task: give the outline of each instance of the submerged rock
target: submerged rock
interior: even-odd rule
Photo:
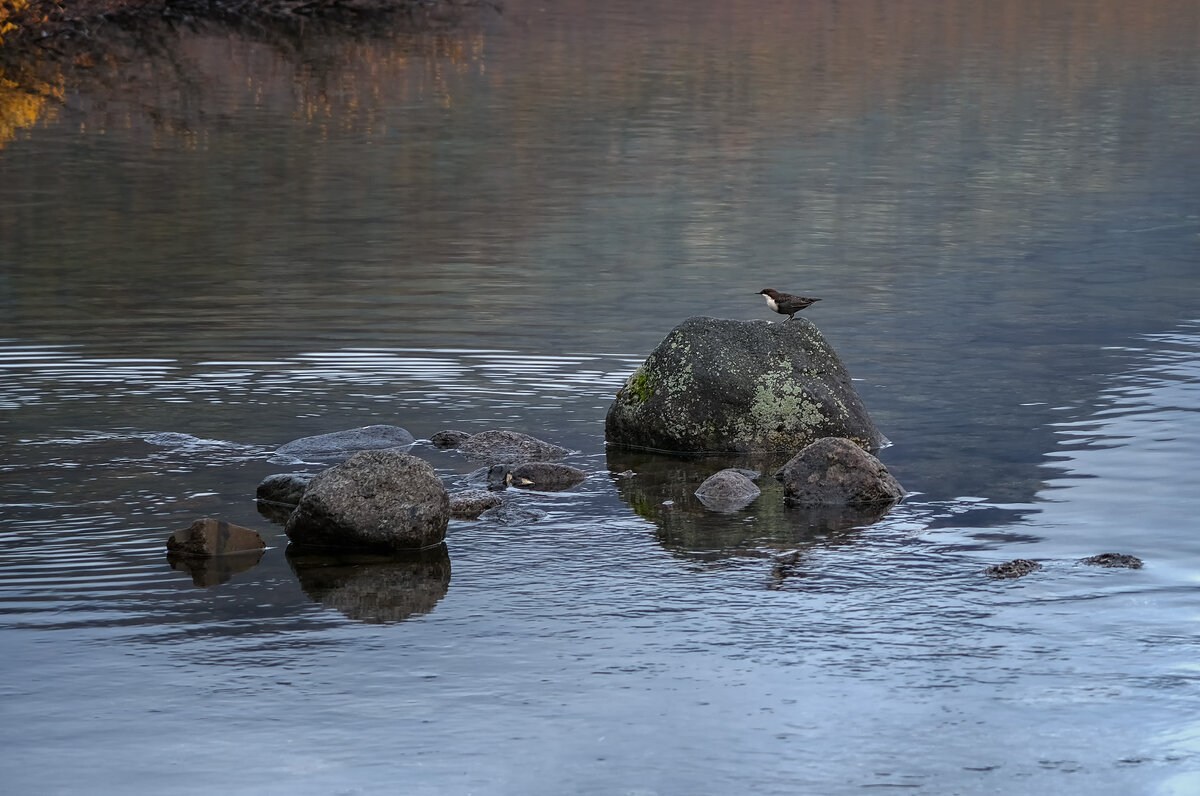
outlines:
[[[995,579],[1015,579],[1029,574],[1042,568],[1042,565],[1034,561],[1026,559],[1016,559],[1000,564],[989,566],[983,571],[985,575]]]
[[[326,460],[346,458],[359,451],[409,447],[415,443],[415,439],[411,433],[400,427],[388,425],[372,425],[363,427],[298,439],[282,446],[275,451],[275,455],[284,455],[302,459],[307,458]]]
[[[430,442],[435,448],[442,449],[451,449],[458,448],[461,443],[470,438],[471,434],[462,431],[452,430],[443,430],[431,435]]]
[[[1121,568],[1140,569],[1144,565],[1141,559],[1133,555],[1114,553],[1103,553],[1079,560],[1081,564],[1111,568]]]
[[[761,494],[761,490],[746,473],[753,473],[757,477],[756,471],[728,468],[717,472],[706,479],[693,494],[707,507],[713,510],[725,513],[735,512],[747,506]]]
[[[492,430],[473,435],[458,445],[459,450],[469,458],[496,464],[506,464],[541,461],[561,460],[571,452],[567,449],[522,433],[500,430]]]
[[[265,543],[259,534],[254,530],[212,518],[204,518],[194,522],[188,528],[176,531],[167,540],[166,547],[169,554],[177,556],[199,557],[203,558],[243,553],[261,553],[265,547]]]
[[[423,460],[396,450],[360,451],[344,462],[315,475],[309,483],[299,504],[288,520],[284,530],[293,542],[300,545],[385,551],[402,551],[428,547],[443,541],[449,517],[449,495],[432,466]]]
[[[256,489],[256,499],[266,501],[294,506],[299,503],[304,491],[312,477],[312,473],[282,473],[266,476]]]
[[[521,525],[534,523],[546,517],[548,513],[540,509],[516,506],[506,504],[487,510],[480,515],[479,519],[503,525]]]
[[[507,488],[509,469],[507,465],[493,465],[487,467],[483,467],[475,470],[465,476],[464,480],[467,485],[474,486],[485,486],[491,490],[501,491]]]
[[[800,451],[776,473],[776,478],[784,484],[786,502],[798,506],[869,506],[894,504],[904,496],[904,490],[879,459],[863,450],[850,439],[831,437],[817,440]]]
[[[634,448],[682,452],[793,452],[821,437],[844,437],[867,449],[878,449],[885,440],[871,420],[840,358],[814,325],[803,317],[781,324],[692,317],[675,327],[626,382],[606,414],[606,441]]]
[[[450,514],[453,518],[475,520],[485,511],[503,504],[503,499],[494,492],[480,489],[472,489],[450,493]]]
[[[576,486],[587,478],[587,474],[580,469],[563,464],[550,462],[531,462],[508,467],[505,479],[507,484],[514,487],[546,491],[561,491]]]

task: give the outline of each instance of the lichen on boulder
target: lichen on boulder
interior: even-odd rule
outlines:
[[[813,323],[801,318],[779,324],[693,317],[675,327],[630,377],[614,399],[606,418],[606,441],[623,446],[672,452],[794,452],[817,439],[832,436],[849,438],[865,449],[878,449],[885,440],[870,418],[840,358]]]

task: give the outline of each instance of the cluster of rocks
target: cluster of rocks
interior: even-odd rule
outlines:
[[[729,454],[757,456],[770,464],[783,493],[771,501],[839,528],[878,521],[906,495],[903,488],[873,452],[887,442],[868,415],[840,359],[816,327],[804,318],[783,324],[690,318],[675,328],[628,379],[608,409],[604,434],[611,448],[687,454]],[[327,553],[405,555],[442,546],[450,518],[523,525],[546,515],[541,509],[504,500],[507,488],[554,492],[572,488],[588,478],[584,471],[561,462],[571,451],[524,434],[496,429],[474,434],[448,429],[430,437],[431,447],[454,451],[482,466],[461,478],[463,488],[451,492],[430,463],[410,452],[419,442],[403,427],[376,425],[296,440],[274,452],[279,459],[330,465],[318,473],[292,472],[270,475],[257,486],[259,503],[280,522],[296,549]],[[216,557],[264,549],[258,534],[210,519],[173,535],[169,546],[176,557]],[[692,493],[714,516],[741,511],[763,496],[759,470],[729,466],[708,476]],[[986,569],[991,578],[1017,578],[1041,568],[1037,562],[1020,559]],[[1107,554],[1083,561],[1097,566],[1141,566],[1134,557]],[[634,493],[639,474],[628,468],[616,475],[624,496]],[[409,610],[407,603],[381,612],[388,615]],[[322,571],[341,572],[338,562]]]

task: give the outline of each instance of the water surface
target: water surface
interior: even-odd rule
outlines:
[[[0,147],[0,627],[4,647],[0,773],[15,793],[848,793],[884,787],[927,793],[1190,793],[1200,788],[1196,618],[1200,445],[1200,13],[1192,3],[675,3],[516,2],[450,30],[286,37],[203,28],[162,34],[165,48],[122,39],[93,66],[37,73],[35,117],[7,115]],[[691,315],[767,318],[757,292],[765,285],[823,297],[807,314],[838,349],[890,446],[880,455],[912,495],[879,523],[837,529],[780,505],[776,486],[739,514],[708,514],[689,493],[719,461],[682,462],[604,449],[603,412],[624,379],[674,324]],[[566,445],[590,478],[571,492],[512,495],[549,515],[524,525],[451,522],[448,585],[440,563],[319,567],[299,556],[251,500],[262,477],[298,466],[271,453],[294,438],[372,423],[399,423],[423,439],[442,429],[514,428]],[[259,563],[198,574],[170,568],[164,539],[202,515],[258,528],[270,545]],[[1039,559],[1044,569],[1016,582],[991,582],[980,570],[1015,557]],[[1110,550],[1142,557],[1143,570],[1095,570],[1077,559]],[[474,465],[418,443],[451,486]]]

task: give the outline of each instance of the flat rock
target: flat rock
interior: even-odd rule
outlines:
[[[803,318],[779,324],[693,317],[676,326],[627,380],[608,410],[605,426],[606,441],[622,446],[672,452],[793,452],[822,437],[847,437],[865,448],[876,449],[886,441],[869,417],[842,361],[814,324]]]
[[[505,476],[506,483],[513,487],[546,491],[561,491],[576,486],[587,478],[587,474],[580,469],[559,463],[547,462],[532,462],[509,466]]]
[[[397,450],[360,451],[344,462],[316,474],[309,483],[298,505],[284,526],[288,537],[298,545],[391,552],[425,548],[443,542],[449,517],[449,495],[430,463]]]
[[[415,439],[411,433],[400,427],[388,425],[372,425],[363,427],[298,439],[282,446],[275,451],[275,455],[283,455],[301,459],[308,458],[327,460],[347,458],[358,451],[408,447],[415,443]]]
[[[571,452],[567,449],[522,433],[502,430],[492,430],[476,434],[461,442],[457,448],[470,459],[497,464],[506,464],[541,461],[550,461],[562,459]]]
[[[707,478],[693,494],[707,507],[718,512],[729,513],[741,510],[752,502],[761,494],[761,490],[746,473],[751,472],[757,478],[758,472],[731,468],[727,468],[717,472]]]
[[[494,492],[481,489],[469,489],[450,493],[450,512],[453,518],[475,520],[485,511],[494,508],[503,504],[503,499]]]
[[[204,558],[242,553],[260,553],[265,547],[265,543],[259,534],[254,530],[212,518],[204,518],[194,522],[188,528],[176,531],[167,539],[166,546],[169,554],[179,556],[200,557]]]
[[[1042,564],[1026,559],[1016,559],[1000,564],[989,566],[984,570],[984,574],[995,579],[1013,579],[1025,576],[1042,568]]]
[[[776,478],[784,484],[786,502],[798,506],[865,506],[894,504],[904,496],[904,490],[879,459],[865,451],[850,439],[830,437],[818,440],[802,449],[776,473]]]
[[[1122,568],[1139,569],[1143,567],[1143,561],[1138,557],[1126,554],[1112,553],[1103,553],[1079,560],[1081,564],[1110,568]]]

